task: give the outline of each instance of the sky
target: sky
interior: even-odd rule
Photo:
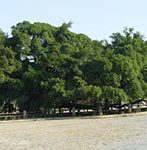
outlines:
[[[25,20],[32,22],[30,23],[37,22],[45,22],[50,24],[54,26],[58,26],[62,25],[62,23],[71,21],[73,24],[70,30],[77,33],[83,33],[89,36],[90,38],[98,40],[109,39],[109,36],[116,32],[120,32],[126,27],[133,27],[137,31],[141,32],[147,38],[147,0],[1,0],[0,9],[0,28],[6,33],[11,34],[11,27],[16,24]]]

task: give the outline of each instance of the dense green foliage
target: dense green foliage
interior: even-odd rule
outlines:
[[[55,27],[45,23],[30,23],[25,21],[12,27],[12,37],[7,36],[0,30],[0,107],[0,111],[9,112],[14,111],[16,107],[21,111],[25,109],[29,111],[38,110],[42,110],[46,112],[53,107],[68,107],[70,108],[75,105],[83,105],[96,107],[99,105],[105,106],[105,110],[111,103],[130,102],[139,99],[147,98],[147,42],[139,32],[134,32],[132,28],[123,30],[123,33],[114,33],[111,37],[112,41],[110,43],[106,41],[100,41],[92,40],[84,34],[78,34],[68,31],[72,23],[64,23],[59,27]]]

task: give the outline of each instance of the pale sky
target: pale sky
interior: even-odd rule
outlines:
[[[5,32],[11,33],[11,26],[16,25],[16,24],[25,20],[32,22],[30,23],[37,22],[45,22],[50,24],[54,26],[60,26],[63,22],[67,22],[72,21],[73,23],[71,31],[78,33],[83,33],[89,36],[90,38],[99,40],[106,39],[114,32],[121,32],[125,26],[132,27],[136,30],[141,32],[147,38],[147,0],[1,0],[0,9],[0,28]]]

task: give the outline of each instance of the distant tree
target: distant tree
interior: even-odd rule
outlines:
[[[105,86],[102,88],[102,92],[101,97],[104,101],[105,102],[105,106],[104,104],[106,110],[108,110],[110,106],[110,104],[117,103],[120,105],[120,109],[121,107],[121,102],[129,101],[128,100],[129,98],[126,92],[125,93],[122,89],[116,88],[111,87],[113,86]]]

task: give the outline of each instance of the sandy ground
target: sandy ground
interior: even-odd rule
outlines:
[[[142,113],[144,114],[131,115],[123,117],[112,116],[99,118],[97,117],[89,117],[64,119],[50,120],[31,120],[9,121],[0,121],[0,150],[147,150],[147,113]]]

